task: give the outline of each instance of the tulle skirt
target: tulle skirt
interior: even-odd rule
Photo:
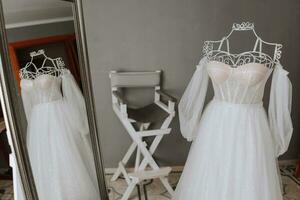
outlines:
[[[266,114],[262,104],[236,104],[224,102],[216,100],[212,100],[205,110],[198,128],[198,135],[191,147],[190,151],[183,173],[177,186],[173,200],[282,200],[280,177],[278,171],[278,167],[274,149],[274,143],[270,132]]]
[[[98,190],[91,148],[88,141],[88,135],[82,135],[76,126],[79,122],[75,120],[74,113],[68,103],[61,100],[45,103],[34,106],[28,126],[27,137],[27,144],[31,165],[39,199],[44,200],[93,200],[100,199]]]

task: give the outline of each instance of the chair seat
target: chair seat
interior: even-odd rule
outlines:
[[[138,123],[150,123],[151,129],[160,127],[160,126],[163,122],[169,115],[168,113],[163,110],[158,106],[154,103],[148,105],[147,106],[135,109],[136,108],[128,108],[127,110],[128,116],[129,118],[134,120]]]

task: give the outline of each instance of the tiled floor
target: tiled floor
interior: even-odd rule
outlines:
[[[300,200],[300,178],[294,176],[295,172],[295,165],[290,165],[283,168],[281,168],[282,179],[284,192],[284,200]]]
[[[13,182],[10,180],[0,180],[0,200],[13,200]]]
[[[284,167],[281,167],[281,171],[284,190],[285,194],[284,196],[284,200],[300,200],[300,178],[296,178],[294,175],[295,169],[295,165],[289,165]],[[141,188],[140,191],[141,199],[156,200],[169,200],[170,198],[169,194],[166,191],[158,179],[154,180],[145,182],[144,188]],[[111,175],[107,175],[107,182],[109,186],[110,194],[109,193],[110,200],[117,200],[121,199],[122,194],[125,190],[127,186],[125,180],[119,179],[115,182],[110,182]],[[175,187],[180,177],[180,173],[171,173],[169,179],[171,185]],[[139,195],[137,187],[131,196],[130,200],[139,200]],[[146,199],[144,191],[146,191]]]
[[[295,169],[295,165],[290,165],[283,167],[281,167],[281,171],[285,195],[284,196],[284,200],[300,200],[300,178],[296,178],[294,175]],[[140,188],[140,194],[143,200],[145,197],[145,193],[148,200],[169,200],[170,198],[169,194],[165,190],[164,188],[158,180],[154,180],[152,181],[148,181],[144,183],[144,188]],[[107,182],[109,186],[110,194],[110,200],[119,200],[122,195],[121,195],[126,188],[126,183],[123,179],[119,179],[115,182],[110,182],[111,175],[107,175]],[[13,186],[12,181],[0,180],[0,200],[13,200]],[[174,188],[177,183],[181,173],[171,173],[169,179],[170,182]],[[139,200],[139,196],[136,188],[131,197],[131,200]]]

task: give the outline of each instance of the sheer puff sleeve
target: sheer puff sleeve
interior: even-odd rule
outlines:
[[[288,72],[279,64],[277,64],[274,70],[272,79],[270,96],[269,107],[269,117],[270,129],[274,139],[275,145],[275,150],[276,156],[280,156],[287,151],[291,138],[293,130],[292,120],[290,114],[291,110],[292,96],[292,85],[288,77]]]
[[[189,141],[193,141],[197,135],[197,128],[196,128],[200,121],[206,95],[209,77],[208,76],[206,67],[207,59],[206,57],[203,57],[197,66],[196,70],[181,99],[178,106],[179,118],[181,132],[184,138],[185,138]]]
[[[30,120],[31,112],[34,103],[33,102],[31,91],[31,90],[27,88],[27,85],[32,84],[32,82],[28,80],[21,80],[21,96],[24,109],[26,117],[27,123]]]
[[[84,97],[83,96],[81,91],[76,82],[76,81],[73,76],[68,69],[63,72],[62,79],[62,90],[64,98],[64,99],[71,107],[73,115],[69,117],[71,117],[74,124],[75,124],[82,135],[83,136],[85,136],[89,134],[89,130],[87,116]]]

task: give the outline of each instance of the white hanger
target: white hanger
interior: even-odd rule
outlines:
[[[204,54],[208,56],[209,56],[213,53],[220,51],[221,51],[221,47],[224,41],[226,41],[227,45],[227,54],[230,55],[229,45],[228,38],[231,36],[233,32],[238,31],[252,31],[256,38],[257,38],[256,42],[252,51],[245,52],[243,53],[248,53],[253,52],[257,53],[261,56],[269,56],[266,54],[262,53],[262,44],[265,44],[275,46],[275,48],[273,58],[270,57],[270,61],[272,59],[273,64],[278,63],[281,56],[281,51],[282,45],[277,43],[273,43],[267,42],[261,39],[256,32],[254,28],[254,23],[246,22],[244,22],[240,24],[234,23],[231,30],[229,34],[224,37],[220,40],[212,41],[205,41],[203,49]],[[213,47],[215,43],[219,43],[220,44],[217,50],[213,50]],[[256,50],[258,45],[259,45],[259,51]],[[235,54],[230,54],[233,55]]]
[[[30,54],[31,58],[29,62],[27,63],[26,63],[25,67],[20,70],[19,74],[21,79],[34,79],[39,76],[45,74],[56,76],[62,75],[61,74],[63,69],[64,69],[65,65],[61,57],[53,59],[53,58],[48,57],[43,49],[39,49],[41,50],[31,52]],[[44,58],[41,67],[37,67],[35,63],[33,61],[34,57],[41,56],[41,54]],[[47,65],[45,62],[49,60],[52,64],[52,66]],[[28,69],[31,65],[32,66],[34,67],[34,71],[32,71]]]

